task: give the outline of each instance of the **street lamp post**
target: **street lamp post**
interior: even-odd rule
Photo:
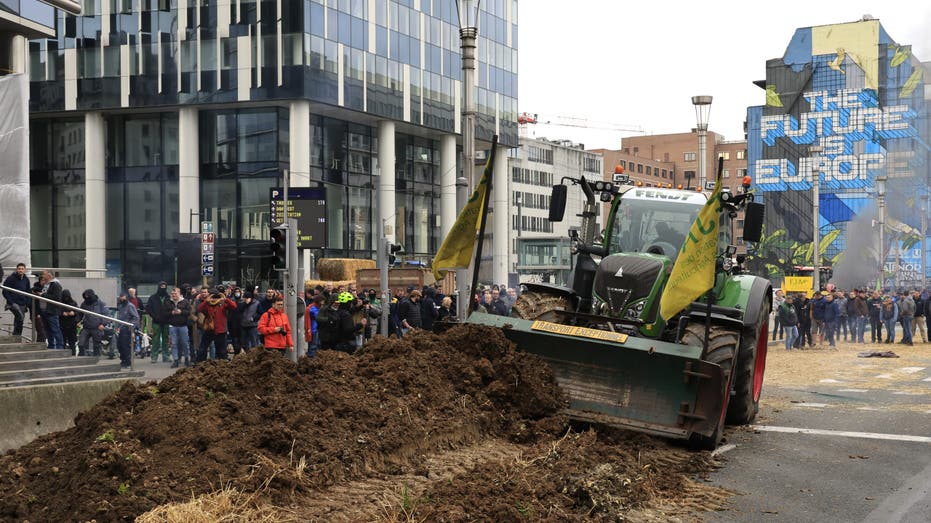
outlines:
[[[921,203],[921,272],[921,283],[922,289],[927,288],[927,247],[926,243],[928,231],[928,211],[929,195],[923,195],[920,197]]]
[[[706,180],[706,157],[708,124],[710,116],[710,110],[713,96],[708,95],[698,95],[691,98],[695,111],[697,123],[697,128],[699,140],[699,155],[698,168],[699,188],[704,191]]]
[[[480,7],[480,0],[456,0],[459,27],[462,68],[462,151],[463,173],[467,186],[467,191],[457,191],[457,209],[461,210],[466,204],[469,196],[476,186],[475,173],[475,92],[476,50],[478,31],[478,18]],[[472,290],[470,286],[472,280],[469,269],[457,270],[457,286],[459,290],[458,313],[460,321],[465,321],[468,311],[468,305],[471,301]]]
[[[879,274],[877,287],[881,289],[884,283],[885,249],[884,228],[885,214],[886,176],[879,176],[876,180],[879,210],[879,252],[878,256],[879,260]]]
[[[813,227],[812,258],[813,260],[813,287],[815,291],[820,290],[820,270],[821,266],[820,243],[820,155],[824,149],[818,145],[813,145],[808,148],[811,163],[812,185]]]

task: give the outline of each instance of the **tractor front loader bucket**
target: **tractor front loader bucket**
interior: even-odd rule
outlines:
[[[570,398],[569,415],[579,420],[592,421],[675,438],[689,438],[692,434],[711,435],[723,420],[721,415],[725,402],[726,386],[721,366],[700,360],[702,348],[629,336],[624,334],[540,321],[531,321],[476,312],[469,317],[468,322],[502,328],[505,334],[522,351],[538,355],[549,364],[559,384]]]

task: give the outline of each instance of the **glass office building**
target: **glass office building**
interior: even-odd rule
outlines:
[[[440,246],[440,204],[446,185],[454,189],[462,91],[457,10],[455,0],[278,0],[274,1],[84,0],[84,16],[57,15],[58,38],[29,41],[31,153],[31,220],[34,266],[102,268],[134,285],[174,279],[178,234],[199,232],[200,222],[211,222],[216,235],[216,280],[246,283],[266,281],[269,228],[269,189],[282,186],[287,172],[290,186],[325,186],[328,223],[326,245],[305,257],[373,257],[379,220],[412,257],[428,257]],[[517,146],[517,0],[481,2],[476,80],[477,138],[480,145],[497,133],[503,146]],[[379,192],[395,203],[386,210],[377,207]]]
[[[845,288],[875,284],[882,266],[885,272],[883,286],[921,286],[927,273],[927,223],[931,162],[931,90],[927,83],[931,75],[931,65],[914,56],[909,45],[895,42],[876,19],[866,18],[857,22],[797,29],[782,58],[767,61],[766,80],[757,84],[765,90],[766,105],[748,108],[748,170],[767,207],[765,239],[754,252],[762,270],[779,279],[796,265],[811,266],[814,231],[813,172],[818,176],[818,226],[823,265],[833,265],[835,283]],[[879,214],[880,187],[885,186],[885,214]],[[884,245],[879,249],[879,221],[884,221]]]

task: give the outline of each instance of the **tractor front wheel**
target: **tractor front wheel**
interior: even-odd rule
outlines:
[[[722,392],[723,396],[722,407],[715,430],[710,436],[699,434],[692,434],[688,443],[694,448],[705,450],[714,450],[723,438],[725,419],[729,404],[732,381],[734,374],[733,369],[739,341],[739,333],[719,326],[712,326],[709,331],[708,348],[703,358],[707,362],[719,365],[723,371],[725,386]],[[699,323],[690,323],[686,328],[681,340],[682,344],[697,346],[704,346],[705,326]]]
[[[734,395],[727,413],[727,423],[737,425],[746,425],[754,421],[759,409],[759,403],[763,381],[767,351],[770,306],[765,302],[761,307],[759,324],[745,329],[740,344],[735,371]]]

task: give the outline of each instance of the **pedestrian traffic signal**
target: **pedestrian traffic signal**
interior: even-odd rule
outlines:
[[[403,249],[402,245],[389,242],[387,244],[387,251],[388,265],[391,266],[395,264],[398,254],[403,254]]]
[[[287,228],[280,225],[278,226],[273,226],[270,233],[271,238],[270,251],[274,270],[283,270],[286,268],[287,246]]]

